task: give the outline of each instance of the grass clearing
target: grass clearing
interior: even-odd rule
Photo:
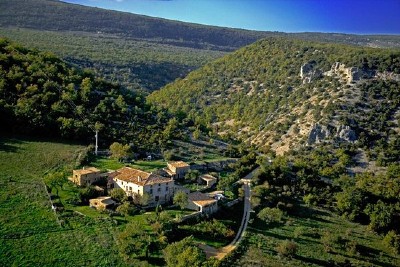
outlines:
[[[102,170],[116,170],[126,166],[134,168],[148,172],[150,172],[167,167],[167,163],[166,162],[162,160],[144,161],[142,160],[134,161],[134,163],[127,163],[119,162],[118,160],[110,158],[104,157],[97,157],[94,161],[90,163],[90,167],[91,166],[98,168]]]
[[[47,195],[42,179],[46,172],[57,169],[66,165],[75,166],[76,157],[83,146],[50,142],[0,137],[0,144],[0,256],[0,266],[119,266],[124,265],[115,249],[114,230],[110,221],[106,221],[71,215],[68,219],[69,224],[64,227],[59,226]]]
[[[381,244],[381,237],[369,231],[366,226],[350,222],[328,211],[302,206],[298,208],[297,216],[287,216],[282,224],[273,226],[268,226],[253,215],[252,223],[248,227],[245,240],[241,244],[239,249],[228,259],[224,262],[223,266],[336,266],[335,264],[340,264],[351,263],[351,266],[400,266],[400,259],[399,255],[393,255]],[[276,247],[285,240],[289,240],[293,241],[297,244],[298,248],[296,255],[292,258],[285,258],[277,254]],[[327,232],[338,239],[333,245],[327,250],[320,238]]]

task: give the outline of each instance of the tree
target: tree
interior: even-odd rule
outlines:
[[[286,240],[278,244],[278,245],[276,248],[278,254],[284,257],[291,258],[296,254],[298,246],[297,245],[295,242],[287,240]]]
[[[120,160],[125,157],[129,156],[130,148],[130,146],[128,145],[123,145],[117,142],[112,143],[110,146],[111,157],[116,159]]]
[[[67,182],[67,179],[65,173],[61,172],[54,172],[56,173],[51,173],[46,176],[45,179],[46,184],[48,184],[51,188],[55,188],[56,190],[56,194],[58,197],[59,193],[59,188],[62,188],[63,184]]]
[[[368,204],[365,210],[365,213],[370,216],[370,221],[369,228],[375,231],[377,231],[386,230],[392,223],[395,213],[395,208],[393,204],[387,204],[380,200],[378,200],[376,204]]]
[[[169,245],[163,250],[164,258],[166,262],[168,267],[187,267],[185,266],[200,267],[206,260],[206,256],[203,250],[196,246],[194,242],[194,237],[188,237],[180,241],[173,243]]]
[[[124,230],[117,237],[117,242],[119,246],[121,252],[124,256],[126,260],[131,260],[132,258],[136,258],[145,255],[146,258],[148,258],[151,251],[151,246],[152,248],[154,242],[156,242],[152,235],[146,230],[146,226],[142,223],[136,221],[128,224]]]
[[[173,202],[174,204],[179,206],[182,209],[186,208],[186,207],[188,204],[188,197],[186,193],[182,191],[178,191],[174,196],[173,198]]]
[[[389,249],[393,251],[395,254],[399,254],[400,250],[400,236],[396,234],[396,232],[392,230],[385,235],[385,236],[382,241],[385,246]]]
[[[280,222],[283,216],[283,212],[280,209],[276,208],[271,208],[267,207],[263,209],[257,214],[257,217],[267,223],[276,223]]]
[[[122,188],[115,188],[110,191],[110,196],[114,199],[121,203],[122,202],[126,200],[127,198],[127,196],[125,192]]]
[[[124,202],[124,203],[117,207],[116,211],[121,214],[125,216],[132,215],[134,214],[136,210],[134,206],[133,206],[128,202]]]
[[[136,193],[134,193],[132,197],[133,199],[133,203],[137,205],[145,206],[149,204],[148,203],[151,197],[147,192],[145,192],[141,195]]]
[[[196,182],[199,176],[200,176],[200,172],[197,170],[192,170],[188,171],[185,175],[185,179],[190,181],[191,182]]]

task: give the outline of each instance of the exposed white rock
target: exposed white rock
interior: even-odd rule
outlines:
[[[308,83],[312,82],[311,81],[321,77],[322,75],[322,71],[318,69],[314,69],[315,65],[315,63],[313,63],[309,62],[302,65],[300,69],[300,76],[303,81],[303,84]]]

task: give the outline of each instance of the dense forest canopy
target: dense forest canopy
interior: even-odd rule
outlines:
[[[0,1],[0,35],[16,41],[28,47],[36,48],[43,51],[51,51],[64,60],[81,68],[90,68],[97,76],[120,83],[124,87],[135,91],[148,92],[154,91],[200,67],[222,56],[227,53],[266,37],[281,36],[298,38],[308,40],[350,44],[377,47],[400,47],[400,36],[377,36],[324,33],[298,33],[264,32],[218,27],[187,23],[89,7],[52,0],[16,0],[14,1]]]
[[[113,140],[119,140],[142,147],[151,146],[152,143],[158,142],[158,138],[152,140],[162,129],[164,115],[161,111],[156,116],[144,102],[144,97],[124,89],[117,85],[95,78],[92,73],[81,71],[70,66],[50,53],[31,50],[10,42],[6,39],[0,39],[0,105],[2,130],[10,133],[21,133],[30,135],[51,136],[55,137],[60,136],[70,139],[93,141],[95,129],[99,129],[102,142],[107,143]]]

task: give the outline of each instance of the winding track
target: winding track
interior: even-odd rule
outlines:
[[[235,249],[243,237],[249,221],[250,217],[251,206],[250,202],[251,190],[250,185],[251,179],[258,168],[257,168],[240,180],[243,182],[243,187],[245,195],[244,198],[244,208],[243,215],[240,227],[234,239],[231,243],[226,246],[219,249],[216,249],[210,246],[203,244],[200,245],[200,248],[202,248],[206,254],[207,258],[214,257],[220,260],[224,258],[228,254]]]

